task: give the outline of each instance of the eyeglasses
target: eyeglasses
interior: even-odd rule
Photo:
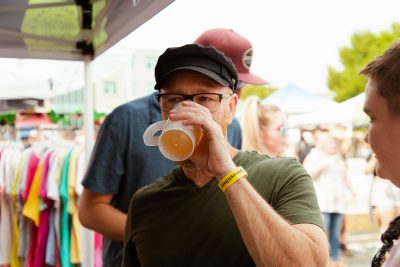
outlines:
[[[185,94],[160,93],[156,95],[158,101],[160,105],[161,110],[165,112],[169,112],[176,104],[182,101],[188,100],[193,101],[207,108],[211,111],[215,111],[218,108],[219,104],[223,99],[228,98],[234,94],[230,93],[201,93],[189,95]]]
[[[288,127],[282,126],[276,129],[270,129],[266,128],[267,131],[274,131],[279,132],[282,137],[288,136],[287,135],[288,131]]]

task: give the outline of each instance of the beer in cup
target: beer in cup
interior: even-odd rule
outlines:
[[[152,124],[147,128],[143,135],[144,143],[148,146],[158,146],[162,154],[167,158],[173,161],[182,161],[188,159],[192,155],[195,148],[201,138],[202,132],[201,128],[197,126],[187,126],[183,125],[181,121],[173,121],[169,120],[163,121],[159,121]],[[161,134],[158,136],[154,135],[161,130]]]

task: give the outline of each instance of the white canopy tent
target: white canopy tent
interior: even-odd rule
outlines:
[[[368,119],[367,115],[363,111],[363,105],[365,96],[365,92],[360,94],[341,103],[334,102],[325,106],[321,107],[314,111],[301,114],[289,115],[288,122],[289,127],[303,127],[313,125],[331,125],[338,124],[346,127],[350,131],[354,126],[365,125],[368,123]]]
[[[337,103],[329,103],[322,107],[320,107],[316,110],[307,113],[288,115],[288,125],[291,127],[299,127],[311,125],[321,125],[338,124],[343,125],[347,127],[351,125],[352,121],[351,117],[348,116],[347,111],[341,104]]]
[[[281,88],[280,88],[269,96],[262,100],[262,103],[267,104],[273,104],[278,106],[288,114],[300,114],[317,110],[325,106],[330,105],[334,103],[334,101],[320,95],[316,94],[306,91],[299,87],[294,84],[289,84]]]
[[[365,92],[363,92],[358,95],[351,98],[341,103],[340,105],[342,105],[343,109],[346,110],[346,115],[352,118],[352,122],[354,126],[363,125],[367,125],[369,121],[367,114],[363,111],[363,107],[365,98]]]
[[[6,0],[0,2],[0,57],[15,58],[46,59],[68,60],[83,61],[85,77],[84,102],[85,155],[87,163],[93,144],[93,95],[91,71],[91,61],[173,2],[174,0],[66,0],[49,0],[45,1],[33,0]]]

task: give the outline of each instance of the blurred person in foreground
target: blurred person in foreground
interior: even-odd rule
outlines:
[[[303,164],[305,168],[313,179],[319,205],[323,215],[325,228],[329,240],[330,248],[330,255],[332,262],[337,263],[340,255],[340,244],[339,239],[347,204],[346,199],[346,188],[354,195],[353,190],[347,175],[347,164],[340,150],[338,140],[332,136],[329,132],[319,133],[315,146],[305,158]]]
[[[360,73],[368,77],[368,82],[366,88],[366,95],[364,105],[364,111],[370,118],[370,123],[365,139],[370,145],[376,157],[377,162],[376,169],[376,173],[378,177],[389,180],[398,187],[400,187],[400,82],[400,42],[398,41],[381,55],[368,64]],[[382,234],[381,238],[383,245],[373,258],[371,266],[376,267],[380,266],[389,267],[396,267],[400,266],[400,245],[392,246],[398,240],[400,235],[400,216],[395,218],[391,221],[387,230]],[[386,261],[388,251],[390,254]]]
[[[282,156],[287,146],[286,124],[287,120],[287,116],[278,106],[270,104],[262,104],[258,96],[251,96],[245,99],[243,107],[241,119],[242,137],[242,150],[247,151],[255,151],[261,154],[267,155],[271,157],[277,157]]]
[[[83,183],[84,189],[82,196],[79,202],[79,216],[83,225],[98,232],[103,234],[103,267],[112,267],[121,265],[126,215],[131,197],[139,189],[174,168],[176,163],[163,157],[158,148],[145,146],[143,142],[143,133],[149,125],[161,119],[160,109],[155,94],[153,93],[147,96],[129,102],[118,107],[107,116],[102,124]],[[249,71],[252,58],[252,45],[247,39],[232,30],[219,28],[205,31],[194,42],[208,46],[215,46],[230,57],[239,70],[239,80],[242,86],[246,83],[263,84],[267,82]],[[232,146],[240,149],[242,140],[240,126],[238,120],[234,119],[228,128],[228,140]]]
[[[227,141],[227,127],[233,119],[238,98],[235,92],[238,79],[236,70],[230,59],[214,48],[192,44],[168,49],[159,57],[155,70],[156,86],[163,118],[183,121],[183,124],[202,128],[202,137],[192,156],[188,159],[179,163],[176,168],[151,184],[137,191],[133,197],[129,208],[123,262],[123,266],[317,266],[326,266],[328,246],[322,224],[322,220],[311,179],[296,159],[282,158],[273,159],[255,152],[242,152],[232,147]],[[181,107],[173,109],[174,105],[179,102],[183,103]]]

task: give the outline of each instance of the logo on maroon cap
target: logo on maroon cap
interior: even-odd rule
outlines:
[[[245,68],[249,70],[252,62],[252,56],[253,52],[252,48],[249,48],[249,49],[245,51],[242,57],[242,62]]]

